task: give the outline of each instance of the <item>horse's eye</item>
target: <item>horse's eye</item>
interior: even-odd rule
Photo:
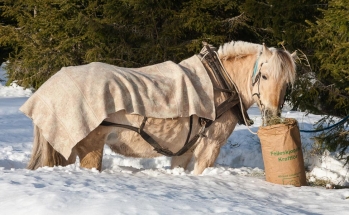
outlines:
[[[262,74],[262,78],[265,80],[267,80],[267,76],[263,75]]]

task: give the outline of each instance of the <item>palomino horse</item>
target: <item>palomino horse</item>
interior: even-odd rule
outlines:
[[[295,79],[295,65],[293,55],[284,50],[268,48],[264,45],[232,41],[221,46],[216,53],[218,61],[236,88],[239,96],[241,108],[248,108],[256,102],[263,116],[268,117],[278,115],[282,106],[287,84],[292,84]],[[238,114],[233,111],[226,111],[208,126],[203,126],[202,121],[194,114],[190,121],[188,117],[181,117],[172,119],[148,118],[144,127],[145,122],[143,116],[132,114],[128,114],[124,111],[119,111],[108,116],[108,122],[141,128],[161,147],[175,153],[183,148],[183,143],[192,138],[197,134],[194,142],[189,149],[179,155],[172,158],[172,168],[177,167],[187,168],[189,162],[194,158],[194,174],[201,174],[206,167],[212,167],[221,149],[233,131],[239,119]],[[35,126],[34,131],[34,144],[31,159],[28,165],[29,170],[44,166],[67,165],[75,163],[77,155],[80,159],[81,167],[101,169],[104,144],[108,145],[114,152],[127,156],[149,158],[163,156],[151,146],[141,134],[124,127],[106,126],[101,124],[73,147],[70,157],[66,159],[50,145],[41,133],[41,129]],[[218,107],[225,99],[224,91],[214,90],[214,104]],[[192,131],[192,135],[188,134],[188,130]],[[205,56],[199,56],[204,60]]]

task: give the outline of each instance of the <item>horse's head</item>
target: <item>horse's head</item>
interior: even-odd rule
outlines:
[[[280,107],[282,106],[286,90],[287,84],[293,84],[295,77],[295,66],[294,59],[295,55],[283,50],[272,48],[268,48],[264,45],[255,44],[241,41],[233,41],[225,44],[219,48],[218,53],[223,65],[228,73],[239,89],[242,100],[245,107],[250,107],[253,103],[257,103],[263,115],[265,116],[266,121],[268,117],[277,116],[280,114]]]
[[[280,111],[283,104],[287,85],[293,83],[295,79],[295,67],[294,58],[296,54],[290,54],[289,52],[279,49],[270,48],[270,49],[263,44],[262,51],[258,53],[254,66],[252,77],[252,95],[254,100],[258,105],[260,109],[266,120],[272,117],[279,116],[281,111]]]

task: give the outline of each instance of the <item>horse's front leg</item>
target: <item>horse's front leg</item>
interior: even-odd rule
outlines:
[[[171,167],[172,169],[178,167],[184,168],[186,170],[189,163],[193,155],[193,150],[191,149],[190,148],[187,152],[180,156],[178,156],[172,157],[171,163]]]
[[[220,147],[221,149],[222,144],[218,142],[211,139],[206,138],[202,138],[195,149],[194,152],[195,163],[194,168],[194,174],[197,175],[201,174],[207,167],[212,167],[214,164],[220,152]]]

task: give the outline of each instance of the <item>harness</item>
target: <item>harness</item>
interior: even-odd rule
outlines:
[[[229,75],[226,71],[217,55],[206,42],[204,43],[204,47],[199,56],[211,80],[215,90],[225,94],[226,100],[216,107],[216,116],[215,120],[221,117],[225,112],[230,111],[237,116],[239,124],[252,125],[253,121],[249,119],[248,115],[245,108],[242,108],[243,104],[238,105],[240,102],[239,93]],[[102,121],[101,126],[108,126],[124,128],[131,130],[137,133],[147,142],[152,146],[157,153],[170,157],[183,155],[186,152],[195,144],[200,137],[205,137],[204,131],[215,121],[199,117],[199,123],[201,127],[198,133],[191,139],[190,138],[192,132],[193,122],[193,114],[189,118],[189,129],[186,140],[183,147],[175,153],[163,147],[148,134],[144,130],[145,125],[148,118],[145,116],[139,128],[133,126],[115,123],[114,122]]]
[[[189,131],[184,145],[180,150],[175,153],[159,145],[157,141],[156,141],[148,134],[143,130],[147,120],[147,116],[146,118],[145,116],[140,127],[138,128],[133,126],[115,123],[106,121],[102,121],[101,126],[109,126],[125,128],[134,131],[139,134],[142,138],[152,146],[156,152],[169,157],[178,156],[182,155],[190,149],[196,142],[200,137],[205,136],[204,131],[206,127],[206,120],[203,119],[205,118],[199,118],[199,122],[201,126],[201,128],[198,134],[196,134],[190,141],[189,139],[191,135],[193,123],[193,115],[191,115],[189,121]]]
[[[220,104],[216,108],[216,119],[220,118],[224,113],[230,110],[237,116],[239,124],[243,124],[249,126],[253,124],[253,122],[249,117],[246,111],[246,109],[241,102],[239,95],[239,92],[236,86],[232,80],[230,76],[226,71],[221,62],[216,52],[211,49],[215,48],[206,43],[204,43],[204,47],[202,51],[201,51],[199,55],[204,66],[209,75],[213,85],[215,91],[219,91],[225,94],[226,100]]]
[[[260,97],[260,84],[261,70],[264,63],[261,63],[259,70],[258,69],[258,64],[260,56],[263,53],[260,53],[255,63],[253,72],[252,77],[252,88],[258,81],[258,92],[253,94],[252,97],[255,96],[257,96],[259,101],[259,103],[262,109],[261,113],[263,119],[264,117],[264,105],[261,100]],[[258,71],[257,73],[257,69]]]

